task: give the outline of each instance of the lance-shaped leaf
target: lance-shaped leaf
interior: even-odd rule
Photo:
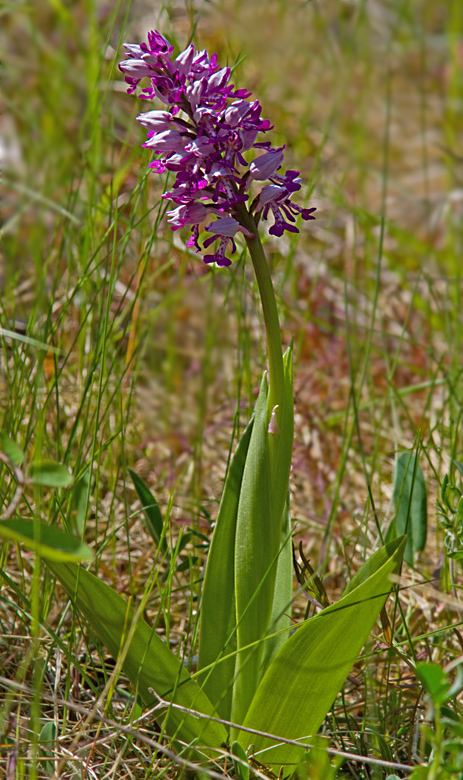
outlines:
[[[116,660],[122,652],[123,656],[122,669],[138,691],[145,704],[152,707],[157,701],[150,688],[162,699],[213,717],[217,715],[207,696],[189,674],[181,662],[147,623],[141,618],[135,619],[135,612],[123,598],[99,578],[76,564],[61,562],[50,544],[43,545],[43,540],[48,540],[50,530],[59,531],[43,524],[33,523],[21,525],[21,540],[30,547],[38,550],[94,633],[101,641]],[[186,714],[174,708],[169,708],[163,724],[168,735],[188,745],[194,742],[199,746],[217,748],[227,740],[227,731],[221,724]],[[38,536],[42,541],[41,548],[36,547]],[[53,534],[52,541],[57,537]]]
[[[128,471],[131,477],[138,496],[142,506],[147,528],[154,542],[159,545],[163,532],[163,518],[157,502],[154,496],[141,477],[133,470],[129,468]],[[164,536],[161,547],[162,551],[167,551],[167,542]]]
[[[268,406],[268,388],[265,375],[256,405],[253,429],[244,469],[238,508],[235,547],[235,588],[238,652],[232,708],[232,721],[242,723],[261,678],[264,643],[272,614],[278,560],[281,548],[282,518],[287,496],[293,437],[293,402],[291,349],[285,355],[285,379],[280,414],[278,409],[270,410]],[[289,556],[284,556],[283,567],[293,569]],[[281,571],[282,582],[288,583],[288,573]]]
[[[407,544],[404,557],[406,562],[413,565],[415,553],[425,548],[427,532],[427,502],[426,487],[423,472],[419,462],[413,453],[404,452],[397,456],[395,464],[394,475],[393,498],[396,509],[395,526],[397,535],[407,534]]]
[[[237,512],[242,480],[253,424],[253,418],[243,434],[231,462],[221,499],[217,520],[206,565],[201,601],[198,670],[210,667],[197,678],[221,717],[230,721],[231,713],[232,687],[234,678],[236,658],[233,652],[236,648],[236,627],[234,559]]]
[[[279,432],[269,436],[269,454],[271,477],[272,511],[277,518],[286,491],[286,496],[281,521],[280,544],[274,593],[268,633],[275,635],[265,641],[261,669],[263,675],[268,665],[288,639],[291,623],[292,594],[293,590],[293,558],[289,490],[288,490],[294,430],[293,371],[292,363],[293,351],[291,345],[283,356],[285,379],[285,386],[281,412],[275,416],[280,418]]]
[[[93,631],[116,660],[124,652],[122,669],[139,692],[146,705],[152,706],[157,702],[150,689],[163,699],[217,718],[216,713],[207,696],[189,674],[181,662],[147,623],[141,618],[134,622],[135,612],[120,595],[96,576],[76,565],[46,561],[49,567],[62,584],[78,610],[82,613]],[[227,731],[221,724],[192,716],[170,707],[163,725],[168,735],[188,745],[194,742],[198,745],[217,748],[227,740]]]
[[[390,575],[400,567],[405,547],[405,538],[387,544],[369,559],[368,571],[373,573],[364,580],[362,574],[356,579],[360,584],[318,615],[310,619],[293,634],[269,666],[246,716],[243,726],[277,735],[274,740],[241,731],[238,738],[245,750],[252,744],[257,758],[277,769],[282,765],[294,769],[302,759],[305,749],[281,743],[278,737],[309,742],[318,730],[366,640],[391,589]]]
[[[284,512],[281,532],[280,549],[277,566],[277,571],[271,617],[269,623],[268,633],[270,637],[265,641],[262,663],[262,673],[264,673],[271,661],[277,654],[289,637],[291,626],[291,612],[293,588],[293,554],[289,494],[288,495]]]
[[[291,345],[286,351],[283,357],[284,373],[284,389],[279,408],[269,411],[273,417],[276,428],[272,430],[272,424],[268,427],[269,435],[268,439],[270,468],[270,488],[272,496],[272,512],[279,523],[283,514],[287,500],[294,434],[294,409],[293,386],[293,349]],[[292,550],[290,568],[292,572]]]
[[[90,548],[79,539],[68,534],[56,526],[50,526],[28,518],[15,517],[0,522],[0,536],[22,544],[33,550],[43,558],[56,561],[91,561],[94,556]]]
[[[255,410],[254,424],[245,465],[239,499],[235,545],[235,591],[238,650],[232,708],[232,721],[242,723],[259,681],[263,648],[262,639],[265,637],[271,613],[275,582],[280,530],[271,520],[270,470],[268,444],[268,422],[267,407],[268,385],[264,374]]]

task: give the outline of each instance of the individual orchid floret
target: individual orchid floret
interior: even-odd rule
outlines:
[[[173,59],[173,45],[156,30],[148,34],[148,44],[125,44],[128,59],[119,65],[131,92],[147,77],[149,85],[142,88],[141,97],[145,99],[158,99],[166,108],[140,114],[137,119],[147,130],[147,140],[143,145],[157,155],[149,166],[158,173],[171,172],[176,176],[172,188],[162,196],[178,206],[167,214],[173,230],[189,225],[192,234],[187,244],[200,253],[214,241],[220,241],[216,254],[204,256],[204,263],[231,264],[225,253],[228,244],[235,251],[234,236],[239,229],[246,234],[243,207],[257,223],[272,213],[275,222],[269,233],[280,237],[284,231],[297,232],[296,218],[313,219],[312,212],[316,209],[306,209],[293,205],[291,195],[300,189],[301,183],[297,170],[277,174],[283,162],[283,147],[273,148],[269,142],[258,141],[258,134],[268,132],[272,127],[269,121],[262,118],[259,100],[249,101],[251,93],[244,89],[237,90],[229,82],[231,73],[229,67],[221,68],[215,55],[211,56],[205,51],[197,52],[192,44]],[[264,181],[268,182],[251,202],[249,191]],[[202,229],[213,234],[201,245],[199,240]],[[252,149],[259,152],[250,163],[244,155]],[[215,222],[209,222],[211,216],[219,216]]]
[[[262,218],[266,220],[270,210],[274,218],[274,225],[269,229],[269,233],[274,236],[281,237],[285,230],[289,232],[297,233],[298,229],[293,223],[297,220],[295,215],[299,215],[306,220],[316,219],[313,215],[315,208],[305,209],[298,206],[290,201],[290,193],[286,186],[271,183],[265,186],[260,193],[258,198],[257,213],[262,210]]]
[[[280,167],[284,157],[283,152],[284,146],[277,149],[272,149],[255,159],[250,165],[250,179],[260,181],[266,180],[273,176]]]
[[[142,146],[155,149],[158,154],[162,154],[176,152],[183,152],[186,141],[185,136],[173,129],[169,129],[152,135]]]
[[[231,265],[231,260],[224,255],[229,241],[232,246],[232,253],[236,252],[236,246],[234,241],[234,237],[239,230],[249,235],[247,230],[235,219],[230,216],[226,216],[218,219],[207,227],[206,230],[214,235],[204,241],[204,248],[206,248],[216,240],[217,236],[221,239],[216,253],[204,256],[203,262],[207,264],[214,263],[222,267]]]
[[[175,209],[167,212],[168,220],[173,230],[176,230],[186,225],[197,225],[206,220],[210,212],[204,204],[200,203],[194,203],[187,205],[180,205]]]
[[[173,120],[173,116],[170,112],[161,110],[154,110],[138,115],[136,120],[145,127],[147,128],[149,138],[151,133],[157,133],[169,129]]]

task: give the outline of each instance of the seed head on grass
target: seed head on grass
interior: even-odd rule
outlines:
[[[260,219],[266,220],[271,212],[274,221],[268,233],[280,237],[284,231],[298,232],[295,222],[298,214],[305,220],[313,219],[314,208],[306,209],[292,203],[291,196],[302,187],[298,171],[277,172],[282,165],[284,147],[273,148],[269,142],[256,142],[258,135],[271,129],[270,122],[261,118],[261,107],[258,100],[248,101],[251,93],[244,89],[236,89],[229,83],[230,68],[220,68],[216,54],[211,56],[205,51],[196,51],[192,44],[172,60],[173,46],[157,30],[148,33],[148,44],[125,44],[128,58],[119,66],[132,93],[143,78],[148,77],[151,85],[141,90],[141,97],[150,100],[159,99],[167,108],[163,110],[152,110],[141,114],[136,118],[149,131],[144,146],[153,150],[157,158],[149,165],[158,173],[172,171],[176,176],[173,188],[162,196],[177,205],[167,214],[173,231],[186,225],[191,226],[191,237],[186,244],[200,253],[218,240],[216,251],[203,257],[203,262],[229,266],[232,261],[225,255],[230,242],[232,253],[236,251],[234,237],[239,230],[248,238],[253,237],[242,216],[243,203],[257,226]],[[251,203],[249,193],[252,182],[266,182]],[[252,149],[263,151],[249,163],[242,154]],[[201,229],[211,234],[200,247],[199,236]]]

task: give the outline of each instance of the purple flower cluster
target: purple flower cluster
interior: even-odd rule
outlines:
[[[193,44],[172,60],[173,47],[157,30],[148,33],[148,44],[125,44],[128,59],[120,64],[131,94],[143,78],[148,77],[152,85],[141,90],[141,98],[159,100],[166,106],[166,110],[153,110],[136,117],[148,131],[145,146],[153,150],[157,157],[150,165],[156,172],[173,171],[176,175],[173,188],[162,196],[177,204],[168,215],[173,231],[188,224],[192,233],[187,245],[203,251],[198,242],[200,229],[213,234],[203,242],[204,250],[219,239],[217,251],[204,257],[203,262],[227,266],[232,263],[225,255],[229,241],[236,252],[234,237],[239,230],[248,238],[253,237],[240,217],[243,202],[256,223],[272,214],[274,223],[268,232],[279,237],[285,231],[298,232],[295,223],[297,214],[306,220],[313,219],[314,208],[305,209],[291,203],[291,195],[301,187],[298,170],[277,174],[283,160],[283,147],[273,148],[269,142],[256,142],[257,134],[271,130],[270,122],[261,118],[261,107],[258,100],[248,102],[251,93],[243,89],[237,90],[229,82],[230,68],[220,68],[216,55],[210,56],[206,51],[196,52]],[[249,191],[253,182],[261,182],[268,181],[249,205]],[[242,154],[250,149],[264,150],[249,164]]]

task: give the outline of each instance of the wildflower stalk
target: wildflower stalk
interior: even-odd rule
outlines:
[[[283,396],[284,384],[284,373],[281,343],[280,327],[274,289],[266,258],[255,221],[244,205],[240,204],[236,209],[239,215],[240,221],[253,236],[246,239],[258,286],[261,300],[266,331],[267,347],[269,367],[269,409],[271,410],[277,405],[281,405]]]
[[[189,227],[191,232],[186,246],[195,249],[205,263],[227,268],[233,262],[227,255],[236,253],[235,235],[241,231],[247,244],[257,280],[265,324],[268,358],[268,374],[262,380],[253,418],[237,449],[224,487],[205,572],[202,592],[198,671],[210,669],[201,676],[201,685],[221,716],[242,724],[263,674],[289,635],[292,588],[291,525],[288,492],[294,428],[291,348],[283,357],[276,298],[258,228],[270,218],[269,234],[278,238],[286,231],[297,234],[296,219],[312,220],[315,209],[298,206],[291,198],[302,188],[298,170],[281,171],[285,149],[257,139],[272,128],[269,121],[262,118],[259,100],[249,101],[251,93],[229,83],[230,68],[220,68],[216,55],[196,51],[192,44],[173,60],[173,46],[157,31],[150,31],[147,44],[126,44],[128,59],[119,65],[132,93],[146,77],[150,84],[141,90],[142,99],[160,101],[164,108],[141,113],[137,120],[149,131],[144,145],[156,154],[150,166],[156,173],[174,172],[173,188],[162,195],[176,206],[166,214],[173,230]],[[250,163],[244,155],[254,149]]]

